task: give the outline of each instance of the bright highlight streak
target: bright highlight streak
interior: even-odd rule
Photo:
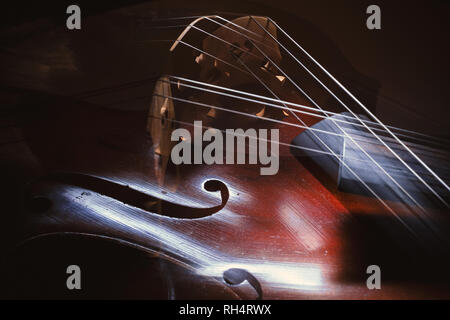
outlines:
[[[281,288],[294,288],[308,290],[315,290],[322,285],[323,282],[321,270],[318,266],[311,264],[277,263],[267,263],[263,262],[259,263],[247,263],[220,264],[214,264],[198,270],[198,274],[206,276],[221,277],[225,271],[231,268],[237,268],[244,269],[253,274],[256,278],[262,282],[266,282]]]
[[[249,272],[261,282],[264,288],[264,283],[281,288],[292,288],[302,290],[319,290],[323,282],[321,268],[315,264],[273,262],[269,263],[262,260],[237,258],[203,244],[171,228],[170,223],[177,219],[162,217],[157,217],[141,210],[124,204],[112,207],[110,198],[105,196],[89,197],[87,206],[90,210],[91,222],[103,225],[112,223],[118,225],[122,232],[126,234],[124,240],[129,240],[137,237],[142,239],[142,242],[150,244],[160,243],[161,248],[174,258],[189,261],[194,265],[199,275],[222,278],[225,271],[231,268],[237,268],[244,269]],[[73,198],[73,194],[79,194],[78,188],[71,188],[65,192],[66,196]],[[87,204],[85,199],[77,201],[84,206]]]

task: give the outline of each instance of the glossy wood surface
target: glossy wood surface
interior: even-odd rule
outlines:
[[[280,146],[280,170],[275,176],[260,176],[260,165],[194,165],[168,166],[162,185],[158,175],[152,141],[148,133],[148,107],[134,110],[100,107],[92,101],[27,90],[10,89],[9,96],[22,98],[19,109],[1,119],[5,127],[16,124],[5,133],[20,142],[5,147],[3,154],[6,174],[13,176],[14,223],[4,227],[10,244],[19,245],[17,257],[5,260],[12,279],[20,279],[14,262],[40,258],[36,251],[42,250],[45,261],[58,261],[58,257],[47,254],[63,245],[79,251],[77,258],[86,260],[87,265],[98,265],[104,252],[117,252],[111,263],[142,266],[136,269],[126,269],[123,281],[132,287],[122,292],[124,296],[133,296],[133,283],[137,292],[143,291],[141,282],[155,282],[169,276],[171,282],[163,282],[149,295],[136,293],[137,297],[164,299],[168,298],[285,299],[373,299],[448,298],[450,294],[448,282],[449,251],[430,250],[408,234],[391,214],[373,198],[339,192],[331,181],[320,180],[320,171],[310,167],[307,159],[295,157],[287,146]],[[259,282],[261,293],[248,282],[231,285],[223,280],[224,272],[232,268],[245,269]],[[379,264],[383,271],[383,290],[368,290],[366,268],[372,264]],[[269,126],[280,130],[280,141],[288,143],[302,133],[302,129],[284,124]],[[291,101],[306,105],[306,99],[280,86],[276,91]],[[19,296],[28,294],[34,297],[40,292],[27,292],[11,280],[11,291]],[[388,202],[407,220],[409,214],[400,203]],[[156,77],[141,89],[147,95],[152,91],[156,81]],[[318,122],[314,117],[302,116],[308,126]],[[255,127],[270,128],[258,119],[250,124]],[[283,121],[297,123],[294,117],[288,115]],[[142,251],[148,260],[139,264]],[[150,105],[151,97],[146,97],[146,105]],[[61,260],[68,259],[61,250]],[[226,122],[221,114],[217,120]],[[92,296],[103,296],[101,291]]]

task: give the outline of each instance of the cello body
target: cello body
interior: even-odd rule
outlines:
[[[2,263],[2,268],[10,277],[4,295],[8,297],[35,297],[43,292],[45,297],[90,298],[109,296],[168,299],[373,299],[449,298],[447,269],[450,261],[448,246],[448,209],[426,202],[426,216],[417,217],[415,205],[396,197],[383,199],[400,218],[393,216],[375,196],[346,189],[335,174],[327,172],[327,161],[297,150],[309,130],[299,126],[295,115],[270,106],[246,100],[230,103],[234,98],[183,86],[190,82],[163,76],[152,79],[147,87],[154,94],[146,98],[147,108],[136,110],[111,109],[64,97],[28,91],[19,111],[9,118],[21,123],[13,132],[22,138],[22,160],[9,163],[14,173],[22,172],[11,192],[11,207],[14,211],[13,223],[4,227],[9,241],[5,247],[15,248]],[[274,43],[278,36],[276,28],[266,17],[255,17],[256,21],[266,25],[272,37],[266,36],[260,45],[271,48],[262,52],[221,26],[212,35],[226,41],[226,45],[210,35],[201,37],[202,50],[214,53],[215,59],[197,52],[188,59],[194,67],[186,67],[185,53],[177,48],[169,53],[168,74],[182,78],[194,75],[197,81],[262,96],[264,90],[254,78],[263,79],[278,101],[289,101],[288,106],[308,104],[308,98],[294,89],[273,65],[282,63],[285,57]],[[176,127],[192,131],[188,124],[201,119],[205,126],[219,129],[236,128],[278,129],[280,142],[278,172],[273,175],[262,175],[258,164],[173,164],[171,160],[172,141],[171,134]],[[94,288],[80,296],[59,286],[65,275],[53,277],[55,271],[66,267],[70,260],[92,274],[84,286]],[[382,291],[368,288],[368,266],[377,265],[382,271]],[[43,259],[45,267],[38,268],[36,277],[19,278],[33,259]],[[256,33],[259,27],[247,15],[231,21]],[[326,123],[313,115],[301,115],[306,127],[317,128]],[[229,64],[244,63],[251,71],[242,77]],[[233,113],[208,107],[226,104]],[[119,274],[117,284],[108,283],[108,276]],[[343,147],[335,143],[337,149],[343,157]],[[250,118],[242,116],[242,111],[254,116]],[[277,120],[268,124],[264,117]],[[35,284],[26,288],[27,281]],[[236,47],[245,50],[243,55]]]

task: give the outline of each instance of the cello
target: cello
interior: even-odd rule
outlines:
[[[95,239],[105,243],[99,250],[111,250],[110,243],[119,244],[124,265],[134,265],[136,259],[123,247],[144,253],[151,261],[135,273],[154,285],[144,296],[153,298],[298,299],[306,298],[335,299],[365,298],[369,299],[449,297],[447,269],[449,261],[448,214],[448,155],[439,139],[384,124],[271,18],[258,16],[242,16],[227,18],[221,15],[186,17],[186,27],[169,44],[170,59],[166,74],[156,79],[148,110],[131,112],[105,110],[90,107],[80,111],[76,104],[63,109],[56,108],[61,98],[49,97],[52,105],[29,115],[32,119],[22,130],[37,163],[31,179],[25,179],[19,216],[27,221],[13,239],[28,255],[36,254],[41,243],[67,258],[84,242],[83,248],[94,246],[88,239]],[[279,167],[275,175],[261,175],[261,166],[253,163],[174,164],[171,155],[176,142],[172,138],[173,130],[181,128],[195,136],[194,121],[203,121],[201,130],[254,129],[277,129],[279,133],[278,149]],[[336,99],[344,111],[339,113],[325,107],[322,100],[307,94],[293,71],[303,70],[317,86]],[[370,290],[366,282],[368,266],[379,265],[383,275],[382,290]],[[299,59],[303,55],[353,102],[353,108]],[[13,294],[22,294],[24,289],[11,284]],[[194,142],[185,138],[182,143],[195,150]],[[18,265],[5,267],[11,274]],[[125,281],[139,287],[139,280]],[[244,158],[249,158],[252,150],[247,149]],[[133,285],[126,292],[133,292]]]

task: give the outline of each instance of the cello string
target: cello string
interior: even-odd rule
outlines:
[[[399,184],[397,180],[392,177],[380,164],[376,161],[344,130],[331,118],[331,120],[360,150],[393,182],[407,197],[413,201],[422,213],[417,212],[423,224],[427,226],[431,230],[435,232],[433,233],[439,234],[439,230],[436,229],[435,225],[426,219],[427,213],[422,206],[418,203],[416,199]],[[293,82],[283,70],[279,67],[263,52],[255,45],[256,48],[274,65],[282,72],[284,76],[288,77],[291,82]],[[270,88],[256,75],[244,64],[247,70],[253,74],[276,98],[278,98]],[[407,225],[395,212],[393,209],[389,211],[406,227],[410,230]],[[308,97],[308,96],[302,89],[297,86],[300,91],[306,96],[310,99],[310,101],[320,109],[322,109],[315,101]],[[314,132],[310,132],[320,141],[332,152],[333,152]],[[449,207],[445,200],[441,198],[438,194],[436,194],[439,199],[448,207]],[[341,161],[343,165],[350,169],[347,165],[343,159],[337,159]],[[300,121],[298,122],[304,123],[295,113],[291,113]],[[357,174],[353,171],[352,171],[357,179],[363,182]],[[378,198],[383,204],[387,204],[379,197]],[[370,191],[375,195],[377,194],[369,188],[369,192]],[[241,59],[238,57],[236,58],[242,63]],[[365,184],[366,188],[369,187]],[[390,209],[387,205],[386,207]],[[357,117],[356,115],[353,116]]]
[[[412,168],[388,145],[372,130],[347,106],[324,84],[303,64],[299,60],[294,57],[297,62],[336,99],[358,120],[363,124],[370,133],[374,136],[412,173],[446,206],[450,207],[448,203]],[[390,175],[362,148],[355,142],[351,136],[347,135],[356,145],[369,159],[373,159],[374,164],[382,170],[411,200],[417,203],[415,199]],[[322,110],[320,106],[306,94],[306,92],[302,89],[279,67],[263,52],[255,45],[255,46],[272,64],[288,78],[291,83],[295,86],[317,107]],[[256,20],[251,17],[256,23],[286,51],[293,57],[289,50],[270,34],[267,29],[260,25]],[[332,118],[330,119],[336,126],[339,129],[343,132],[345,132]],[[404,146],[403,142],[401,146]]]
[[[363,181],[357,173],[348,166],[344,159],[335,154],[333,150],[319,137],[318,137],[316,133],[312,131],[311,134],[313,134],[330,152],[334,154],[337,160],[343,164],[347,169],[351,173],[361,182],[366,189],[376,197],[407,230],[417,237],[417,235],[399,215],[371,188]],[[439,230],[435,226],[429,219],[426,219],[427,213],[419,203],[405,190],[397,183],[398,187],[414,202],[423,213],[418,216],[422,223],[436,234],[439,234]],[[255,74],[251,70],[238,56],[237,59],[240,63],[244,65],[249,72],[253,74],[256,79],[276,98],[278,98],[276,94]],[[295,113],[291,112],[298,121],[303,124],[306,125]],[[396,184],[396,180],[391,177],[388,173],[383,170],[386,175],[388,175]],[[371,158],[371,159],[375,164],[377,162]],[[403,204],[407,205],[411,210],[412,208],[405,203]],[[359,146],[356,142],[352,141],[358,146]],[[379,169],[383,169],[381,165]],[[370,158],[367,152],[366,155]],[[352,138],[349,136],[350,140]],[[360,149],[364,151],[361,147]]]
[[[420,209],[421,207],[417,201],[391,176],[386,172],[382,166],[381,166],[362,148],[343,130],[335,123],[336,126],[353,141],[354,144],[358,146],[372,162],[373,162],[401,189]],[[345,162],[337,156],[335,157],[353,173],[358,180],[365,185],[368,190],[377,197],[379,201],[387,207],[391,212],[405,227],[409,229],[409,228],[399,216],[365,183],[353,170],[349,168]],[[235,57],[264,87],[274,96],[279,100],[280,100],[278,96],[256,75],[252,71],[239,57],[235,55]],[[328,145],[313,132],[310,132],[321,142],[333,153],[334,153]],[[276,65],[269,57],[256,46],[261,53],[273,64]],[[304,125],[306,125],[295,113],[291,111],[291,112],[297,119],[300,122]],[[310,98],[311,101],[320,109],[322,109],[314,101]],[[304,93],[307,97],[307,93],[301,92]],[[284,72],[282,73],[287,76]]]
[[[208,35],[209,36],[214,38],[223,43],[225,43],[239,50],[255,57],[259,59],[259,60],[263,60],[263,59],[255,54],[254,55],[251,51],[247,50],[244,49],[239,46],[229,42],[223,39],[218,37],[213,34],[202,29],[194,25],[191,27],[197,30]]]
[[[333,156],[333,154],[322,150],[316,149],[294,144],[261,138],[257,136],[256,140],[261,141],[273,143],[287,147],[301,150],[313,152],[326,155]],[[176,123],[193,127],[197,127],[193,123],[180,120],[164,118],[155,116],[150,114],[149,118],[168,121]],[[220,131],[223,133],[227,134],[226,130],[220,129],[220,128],[202,125],[203,126],[197,126],[203,129],[212,129]],[[364,162],[368,162],[370,161],[357,157],[359,158],[348,156],[347,159],[355,161]],[[157,96],[158,97],[165,98],[173,100],[171,96],[167,96],[158,94],[154,94],[149,97]],[[233,135],[238,136],[247,137],[245,134],[241,135],[242,134],[233,133]],[[192,100],[186,100],[185,103],[192,103]],[[148,99],[148,96],[144,97]]]
[[[213,12],[217,15],[225,15],[234,17],[245,16],[252,16],[252,14],[246,13],[241,13],[226,11],[222,11],[218,10]],[[297,47],[301,47],[297,41],[296,41],[269,16],[264,16],[273,23],[275,27],[288,37]],[[336,78],[332,76],[330,72],[329,72],[303,48],[299,48],[304,51],[313,62],[317,65],[327,74],[328,74],[335,83],[339,82]],[[432,139],[436,139],[444,142],[448,144],[450,141],[450,139],[442,137],[433,136],[414,131],[410,131],[410,132],[426,136]],[[381,126],[383,125],[391,129],[395,129],[395,127],[387,125],[379,120],[376,122],[372,122]],[[341,88],[345,91],[350,95],[351,95],[350,91],[345,88],[341,83],[336,83],[341,86]],[[357,97],[352,97],[353,101]],[[183,19],[185,17],[179,17]],[[179,20],[177,18],[173,20]]]
[[[220,14],[235,16],[249,16],[254,20],[252,15],[245,13],[239,14],[234,12],[216,11],[216,14],[211,16],[198,15],[179,17],[169,17],[162,19],[156,19],[152,18],[144,17],[144,19],[150,19],[153,21],[164,21],[179,20],[183,20],[202,17],[207,17],[207,19],[219,25],[220,26],[225,27],[229,29],[234,32],[236,32],[235,30],[208,17],[214,17],[220,19],[233,25],[247,32],[250,32],[260,37],[260,35],[233,23],[233,22],[222,17]],[[300,45],[292,39],[284,30],[269,17],[264,17],[269,20],[281,31],[287,36],[298,46]],[[316,61],[302,48],[307,55],[317,64],[319,63]],[[441,138],[425,135],[429,137],[441,140],[446,140]],[[384,125],[390,129],[395,129],[395,127]],[[180,27],[187,26],[187,24],[179,25],[177,26]],[[422,134],[422,133],[411,131],[413,133],[418,134]],[[174,26],[166,26],[169,27],[176,27]],[[383,125],[377,122],[378,125]],[[199,27],[198,30],[202,31]],[[337,81],[336,79],[333,80]]]
[[[330,116],[327,116],[310,112],[292,108],[288,107],[286,108],[280,105],[265,102],[232,94],[229,94],[224,92],[211,89],[208,89],[192,85],[186,84],[180,81],[177,82],[168,80],[163,80],[159,80],[160,81],[173,84],[178,86],[187,87],[193,89],[216,94],[225,96],[237,99],[255,103],[265,106],[273,107],[279,109],[292,111],[298,113],[304,114],[319,118],[326,119],[330,118]],[[335,119],[335,121],[341,122],[346,124],[350,124],[355,126],[362,127],[362,125],[357,123],[352,122],[340,119]],[[427,141],[420,138],[415,137],[411,137],[403,134],[398,135],[402,136],[420,141]],[[331,114],[341,116],[339,114],[327,111],[324,113]],[[172,76],[168,75],[169,78],[181,79],[180,77]],[[240,91],[239,93],[253,95],[243,91]],[[383,130],[378,128],[372,128],[375,130]],[[225,87],[221,87],[221,89],[229,89]],[[288,104],[292,103],[284,101],[284,103]],[[381,144],[375,141],[374,143],[379,145]],[[446,152],[441,150],[440,152],[444,153]],[[190,78],[185,80],[190,81]],[[192,82],[198,82],[193,80],[192,80]],[[303,107],[308,108],[307,105]],[[315,108],[310,108],[315,110]]]
[[[390,174],[363,148],[356,142],[354,138],[345,131],[339,124],[335,122],[333,118],[329,118],[333,123],[345,136],[351,140],[353,144],[357,146],[357,148],[361,150],[365,156],[373,162],[408,198],[419,208],[422,213],[426,215],[425,211],[415,198]],[[268,57],[266,53],[261,50],[256,44],[253,44],[258,51],[265,56],[265,58],[269,60],[271,64],[275,66],[292,84],[314,104],[318,109],[323,110],[317,103],[284,72],[279,66]],[[443,203],[448,206],[444,199],[440,198],[438,194],[436,194]],[[267,31],[258,23],[260,27]],[[252,71],[247,68],[247,69],[250,73]],[[373,134],[373,131],[370,132]]]
[[[290,101],[279,100],[275,99],[265,96],[251,93],[230,88],[211,84],[182,77],[170,75],[170,77],[179,80],[181,80],[197,84],[219,89],[223,90],[237,93],[271,101],[276,102],[280,102],[313,111],[320,112],[317,108],[311,107],[305,105],[301,105]],[[402,131],[409,133],[415,134],[431,138],[436,138],[435,137],[413,131],[408,130],[400,128],[390,127],[395,130]],[[334,115],[338,115],[351,120],[355,118],[330,111],[325,110],[322,113]],[[377,123],[362,119],[364,122],[377,125]],[[409,138],[416,139],[416,137],[408,136]],[[372,128],[376,130],[378,128]],[[436,143],[440,143],[437,140]],[[356,125],[358,124],[352,123]],[[441,140],[437,138],[436,139]]]
[[[198,27],[197,29],[199,29]],[[337,120],[337,119],[336,118],[336,120]],[[355,123],[355,125],[356,125],[356,124]]]
[[[159,94],[155,94],[153,95],[171,99],[177,101],[183,102],[196,105],[207,108],[210,108],[226,112],[231,113],[237,114],[245,117],[249,117],[270,122],[272,122],[290,126],[299,128],[307,130],[315,131],[334,136],[343,137],[345,136],[337,133],[310,127],[306,125],[301,125],[271,118],[256,115],[236,110],[221,107],[213,105],[181,98]]]
[[[331,79],[346,93],[370,116],[384,128],[397,142],[401,144],[403,148],[409,152],[417,161],[447,189],[447,191],[450,191],[450,187],[425,163],[407,146],[388,128],[362,103],[346,88],[334,77],[316,60],[301,46],[291,37],[277,24],[271,19],[267,17],[280,31],[284,34],[303,52]],[[433,189],[422,179],[416,174],[414,170],[407,165],[393,150],[391,150],[402,163],[412,172],[431,190]],[[271,36],[270,32],[267,33]]]
[[[436,137],[425,135],[421,133],[408,130],[400,128],[393,127],[391,126],[387,126],[395,130],[409,132],[416,135],[420,135],[429,137],[429,139],[438,140],[442,140]],[[420,141],[424,141],[425,140],[415,137],[413,137],[400,134],[397,133],[397,135],[404,137],[405,137],[418,140]],[[372,129],[381,131],[385,132],[385,130],[374,128],[370,128]],[[440,143],[438,142],[428,141],[428,140],[425,142],[434,143]],[[360,119],[360,121],[369,122],[371,121],[369,121]],[[195,28],[198,29],[199,31],[203,31],[199,28]],[[360,126],[362,125],[355,124],[354,125]],[[378,123],[374,123],[373,121],[374,124],[379,125]],[[340,115],[344,117],[346,116],[344,115]],[[355,119],[352,117],[348,117],[353,119]],[[238,48],[241,50],[242,50],[242,48]],[[248,51],[243,50],[246,52]]]
[[[261,137],[257,137],[256,140],[261,141],[273,143],[287,147],[307,151],[309,151],[321,154],[332,156],[332,154],[328,152],[322,150],[306,147],[278,141],[260,138]],[[203,129],[212,129],[220,131],[223,133],[228,134],[226,130],[220,129],[216,127],[212,127],[203,125],[201,126],[197,126],[192,123],[174,119],[170,119],[164,118],[165,121],[168,121],[176,123],[193,127],[200,127]],[[367,161],[360,158],[350,157],[350,159],[357,161]],[[248,137],[244,134],[238,134],[234,132],[232,135],[242,137]],[[151,115],[149,117],[154,119],[163,120],[163,118]]]
[[[131,99],[127,99],[115,102],[116,103],[107,104],[107,106],[119,104],[122,104],[126,102],[143,99],[147,99],[152,97],[155,95],[145,95],[143,96],[135,97]],[[354,160],[356,160],[362,162],[371,162],[364,159],[359,158],[349,157],[349,159]],[[159,81],[167,83],[176,84],[178,84],[172,81],[158,80]],[[289,144],[284,143],[284,145],[290,146],[295,148],[296,146],[297,145],[291,144],[287,145]],[[365,141],[367,141],[359,138],[354,138],[357,140]],[[307,150],[308,150],[308,148],[304,149]],[[294,111],[296,111],[295,108]],[[185,122],[184,122],[185,124],[187,123]]]
[[[215,21],[210,18],[212,17],[224,20],[222,17],[214,15],[210,16],[202,16],[198,18],[197,18],[193,21],[182,31],[169,50],[169,51],[173,52],[180,41],[178,40],[182,40],[184,37],[190,30],[196,24],[200,21],[204,19],[216,23]],[[262,36],[256,33],[246,29],[230,21],[229,24],[242,29],[247,32],[262,37]],[[223,26],[226,28],[232,31],[237,32],[234,30],[228,26]],[[274,49],[269,46],[267,46],[271,49]]]
[[[334,125],[348,138],[352,141],[355,146],[363,152],[365,156],[373,162],[392,182],[409,198],[420,208],[423,209],[416,199],[399,184],[397,180],[392,177],[377,161],[358,144],[353,137],[348,134],[333,118],[330,118]],[[261,50],[256,44],[253,44],[258,51],[265,56],[265,58],[279,70],[294,86],[314,104],[319,110],[323,110],[318,103],[313,99],[301,88],[274,62],[268,57],[266,53]],[[250,73],[252,71],[247,68]]]
[[[358,118],[355,114],[355,117],[356,119],[362,121],[359,119]],[[384,126],[384,124],[379,123],[380,126]],[[378,120],[377,118],[376,120]]]
[[[360,149],[364,152],[369,159],[373,160],[376,165],[396,184],[408,197],[416,203],[418,202],[414,199],[412,197],[403,187],[388,174],[376,161],[359,146],[360,145],[356,143],[353,138],[349,136],[349,137],[358,147]],[[445,204],[448,206],[445,201],[441,198],[440,197],[434,190],[430,188],[432,192],[434,192],[437,197]],[[266,58],[268,58],[267,55],[258,48],[258,50],[266,56]],[[379,139],[385,146],[387,146],[384,142]],[[272,61],[270,62],[275,65],[277,65]],[[339,127],[340,130],[344,132],[344,130],[343,130]],[[263,28],[267,33],[268,31]],[[293,81],[288,77],[290,79],[291,83]],[[278,66],[276,67],[279,69],[280,69]],[[306,94],[304,91],[303,93],[306,95]],[[371,132],[373,134],[374,134],[372,130]],[[283,72],[285,75],[286,76],[287,75]],[[334,121],[332,122],[336,124]],[[389,148],[391,151],[393,150]],[[273,38],[272,34],[271,37]],[[426,181],[421,180],[424,182]],[[181,37],[177,38],[180,39],[180,38]]]
[[[341,157],[334,152],[324,141],[317,136],[318,140],[322,142],[329,151],[328,153],[314,149],[306,149],[303,147],[299,146],[299,149],[307,150],[315,152],[322,153],[330,155],[334,157],[346,167],[349,171],[351,173],[376,197],[378,201],[379,201],[400,221],[411,233],[416,234],[410,228],[392,208],[383,200],[349,167]],[[200,103],[189,100],[158,94],[153,95],[174,100],[182,101],[187,103],[198,104]],[[192,125],[193,127],[193,124],[177,120],[167,119],[168,121],[172,121],[185,124]],[[289,144],[284,143],[282,145],[293,146]],[[229,109],[225,109],[221,108],[225,111],[230,111]],[[208,107],[214,107],[209,105],[205,105]],[[243,113],[244,116],[249,114]],[[206,104],[201,103],[202,106]]]
[[[312,76],[331,94],[352,114],[354,115],[355,119],[359,120],[393,155],[399,160],[400,160],[405,167],[409,170],[442,202],[448,207],[449,206],[441,196],[421,177],[400,157],[381,139],[369,128],[362,122],[357,115],[337,98],[317,77],[313,74],[297,59],[276,39],[273,36],[267,29],[263,27],[251,16],[249,17],[256,23],[274,40],[306,70]],[[186,28],[180,35],[172,46],[170,50],[173,51],[176,45],[184,36],[189,30],[190,26],[196,23],[201,19],[206,18],[211,21],[210,16],[205,16],[197,19]],[[233,25],[237,25],[230,21],[219,16],[213,16],[219,18]],[[400,141],[401,145],[405,147],[404,143]],[[239,28],[243,29],[248,30],[238,25]],[[399,141],[398,137],[394,136],[397,141]],[[383,123],[379,124],[386,128]],[[249,37],[240,33],[248,39]],[[392,131],[389,131],[391,134],[392,136]],[[410,149],[406,147],[410,152]],[[417,156],[414,157],[417,158]]]
[[[345,166],[349,172],[353,174],[367,190],[375,196],[381,204],[387,208],[397,219],[403,226],[413,234],[416,235],[416,234],[403,220],[375,191],[366,184],[357,173],[348,166],[346,162],[333,151],[315,132],[311,131],[311,133],[315,136],[317,140],[321,142],[335,158]],[[238,56],[237,60],[241,62],[248,71],[252,73],[257,80],[271,93],[274,97],[279,99],[275,93],[256,75],[246,66]],[[303,125],[307,124],[293,112],[291,112],[294,117]]]
[[[275,143],[284,146],[297,149],[328,155],[332,156],[332,154],[322,150],[307,147],[279,141],[265,139],[257,137],[257,140],[261,140],[267,142]],[[180,120],[170,119],[164,118],[164,120],[174,122],[180,124],[194,126],[194,124],[192,123]],[[166,98],[173,100],[180,100],[169,96],[157,94],[153,94],[149,96],[139,97],[141,98],[145,98],[157,96],[157,97]],[[201,127],[204,129],[208,129],[210,128],[221,131],[221,132],[226,133],[226,131],[215,127],[206,126],[202,125]],[[367,162],[366,160],[359,158],[351,157],[346,158],[356,161]],[[151,115],[150,117],[156,119],[162,120],[162,117],[158,117]],[[195,103],[191,100],[184,100],[184,98],[182,102],[191,103]],[[233,134],[239,136],[244,136],[246,135]],[[215,107],[209,105],[206,107]]]
[[[218,38],[212,34],[194,25],[190,26],[196,29],[197,30],[207,34],[221,41],[225,41],[222,39]],[[419,135],[424,135],[424,134],[417,132],[399,128],[394,127],[390,126],[385,126],[392,129],[397,130],[402,130]],[[228,27],[227,26],[207,17],[208,20],[214,22],[220,26],[224,27]],[[240,50],[250,54],[252,53],[247,50],[245,50],[239,47],[236,48]],[[433,136],[425,135],[426,136],[432,139],[443,140]],[[233,29],[229,28],[232,31],[242,36],[243,34]],[[223,19],[223,18],[219,16],[217,17],[223,20],[228,21],[227,19]],[[249,36],[244,35],[246,37],[255,41],[256,40],[248,37]],[[380,124],[376,122],[371,122],[373,123],[381,126]],[[246,29],[240,26],[236,25],[238,27],[243,28],[245,31]],[[257,22],[259,26],[263,28],[258,22]],[[367,120],[363,120],[364,122],[368,122]],[[265,44],[259,41],[257,41],[260,43]],[[230,20],[229,23],[233,23]],[[269,32],[266,29],[265,32]],[[231,45],[233,44],[229,43],[227,43]],[[276,39],[274,40],[278,42]],[[355,117],[351,117],[349,118],[353,118]],[[236,47],[235,45],[232,46]],[[283,49],[287,50],[286,48]],[[235,25],[234,22],[233,25]],[[254,19],[253,20],[256,22]]]
[[[116,92],[119,90],[123,90],[145,85],[150,82],[153,82],[159,78],[157,77],[150,78],[114,86],[107,87],[71,95],[74,97],[80,99],[91,98],[112,92]],[[218,88],[222,90],[237,92],[244,95],[252,96],[271,101],[278,101],[269,97],[258,95],[243,91],[236,90],[229,88],[193,80],[176,76],[168,76],[171,78],[177,79],[199,84],[206,86]],[[418,132],[408,130],[401,128],[391,127],[391,129],[421,136],[427,137],[430,139],[444,140],[431,136]],[[431,141],[408,135],[397,133],[399,135],[407,138],[431,143],[435,144],[439,144],[443,147],[447,146],[438,141]],[[136,99],[142,99],[151,97],[151,95],[142,96],[123,100],[106,105],[114,105]],[[284,101],[285,103],[310,110],[316,111],[318,109],[302,105],[301,105],[288,101]],[[296,109],[292,109],[296,112],[308,114],[317,117],[326,118],[319,114],[315,114]],[[338,115],[344,118],[354,119],[352,117],[328,111],[323,111],[327,114]],[[377,125],[377,123],[362,119],[364,122]],[[270,103],[266,103],[262,101],[257,102],[261,104],[271,105]],[[350,122],[345,122],[358,126],[362,125]],[[336,121],[344,122],[345,120],[336,119]],[[381,130],[381,129],[373,127],[371,128],[375,130]],[[189,86],[187,85],[180,82],[182,86]],[[223,92],[217,91],[218,94],[224,94]],[[445,151],[441,150],[440,151],[445,153]],[[173,41],[172,39],[167,41]],[[239,97],[239,98],[243,99],[245,98]]]
[[[400,128],[398,128],[392,127],[396,130],[401,130],[413,133],[413,134],[422,135],[424,135],[423,134],[407,130]],[[199,51],[209,55],[209,54],[204,51],[201,50],[181,41],[179,41]],[[400,134],[402,136],[408,137],[409,138],[423,141],[422,139],[415,137],[408,136]],[[343,117],[347,117],[351,119],[353,119],[354,118],[343,115],[340,115]],[[362,126],[358,124],[354,124],[352,125],[360,126]],[[380,130],[382,129],[372,128],[375,130]],[[219,58],[216,59],[218,59],[226,63],[225,61],[224,61]],[[337,121],[341,121],[343,120],[335,119]],[[89,96],[95,96],[95,94],[91,95]],[[437,142],[431,142],[434,143],[439,143]],[[332,113],[327,111],[326,111],[328,113]],[[268,98],[266,97],[261,97],[264,98]],[[317,115],[315,116],[319,116],[321,115]],[[429,136],[432,138],[435,138],[433,137]],[[232,65],[228,63],[227,63],[227,64]],[[171,40],[166,40],[169,41]],[[301,106],[304,107],[306,106]],[[242,71],[241,69],[240,71]],[[312,109],[314,109],[313,107]]]
[[[203,50],[201,50],[197,48],[196,47],[197,50],[201,51]],[[209,55],[209,54],[203,51],[204,53]],[[192,47],[194,47],[188,44],[187,45]],[[337,118],[336,121],[339,121]],[[409,138],[413,138],[415,137],[411,137]],[[230,66],[231,64],[228,63]],[[227,62],[223,61],[224,62],[226,63]],[[220,60],[219,57],[218,59]],[[353,124],[356,125],[358,124]],[[217,58],[216,56],[215,58]],[[319,116],[318,114],[317,116]],[[417,139],[416,137],[415,139]]]

